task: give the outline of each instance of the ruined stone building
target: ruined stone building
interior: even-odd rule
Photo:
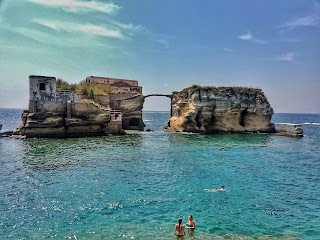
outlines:
[[[112,133],[120,133],[124,130],[144,130],[144,124],[142,118],[142,110],[144,99],[142,93],[142,87],[138,86],[138,81],[111,78],[95,77],[89,77],[85,80],[90,83],[101,84],[107,84],[111,86],[111,90],[109,94],[98,96],[94,96],[94,98],[86,99],[72,91],[57,91],[57,83],[55,77],[35,75],[29,75],[29,108],[22,113],[22,124],[18,126],[12,135],[31,137],[67,137],[90,136],[106,135]]]
[[[138,81],[134,80],[129,80],[112,78],[104,77],[92,76],[88,76],[85,81],[89,83],[104,84],[111,86],[113,94],[114,93],[135,93],[142,94],[142,87],[140,86],[138,86]]]
[[[56,78],[48,76],[30,75],[29,78],[29,112],[36,112],[42,109],[44,104],[50,102],[56,102],[65,103],[68,101],[79,102],[78,98],[73,92],[65,91],[56,91]]]
[[[13,133],[13,136],[38,137],[60,138],[67,137],[94,136],[104,135],[112,133],[121,133],[122,129],[122,111],[118,109],[114,110],[102,106],[94,102],[80,101],[76,93],[69,91],[56,91],[56,78],[47,76],[29,75],[29,109],[22,112],[22,122]]]
[[[105,84],[110,86],[112,91],[108,95],[104,95],[94,96],[94,100],[100,104],[104,106],[109,107],[114,110],[121,110],[123,115],[122,121],[122,125],[123,129],[128,130],[144,130],[144,125],[142,117],[142,110],[143,106],[144,98],[142,94],[142,87],[138,85],[138,81],[134,80],[130,80],[113,78],[92,76],[86,78],[85,82],[99,84]]]

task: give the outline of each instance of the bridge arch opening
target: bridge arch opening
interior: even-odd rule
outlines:
[[[165,95],[155,94],[153,95],[149,95],[145,96],[145,98],[142,115],[143,121],[145,125],[145,130],[159,131],[163,131],[165,127],[169,126],[168,125],[168,121],[171,115],[171,95]]]

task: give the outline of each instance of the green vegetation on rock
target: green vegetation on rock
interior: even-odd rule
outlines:
[[[56,82],[57,91],[74,91],[78,94],[86,96],[88,98],[92,99],[97,95],[107,95],[112,92],[112,89],[110,85],[100,84],[94,83],[90,83],[83,81],[78,84],[71,84],[59,78],[58,78]]]
[[[77,94],[79,94],[89,97],[87,98],[92,98],[97,95],[107,95],[112,92],[112,89],[110,85],[101,84],[91,83],[85,82],[83,81],[77,85],[76,90]]]
[[[75,91],[77,86],[77,84],[71,84],[59,78],[58,78],[56,82],[56,85],[57,91]]]

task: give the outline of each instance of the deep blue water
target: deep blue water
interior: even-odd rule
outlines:
[[[0,239],[40,239],[44,238],[63,239],[174,239],[173,229],[178,217],[182,217],[185,224],[188,214],[193,214],[197,227],[195,235],[197,239],[320,239],[320,114],[274,114],[273,122],[284,122],[303,123],[305,138],[294,138],[264,134],[225,134],[211,135],[189,134],[171,134],[162,130],[170,114],[166,112],[147,112],[143,115],[147,127],[156,131],[135,135],[64,139],[36,139],[16,140],[8,138],[0,138]],[[0,123],[4,124],[3,131],[14,129],[20,122],[22,110],[8,109],[0,109]],[[208,192],[204,189],[218,188],[225,184],[227,192]]]

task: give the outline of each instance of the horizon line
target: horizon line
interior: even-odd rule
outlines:
[[[320,114],[320,112],[276,112],[273,114]],[[17,107],[0,107],[0,109],[10,109],[23,110],[27,110],[27,108]],[[168,112],[169,114],[170,110],[153,110],[147,109],[149,110],[142,110],[142,112]]]

